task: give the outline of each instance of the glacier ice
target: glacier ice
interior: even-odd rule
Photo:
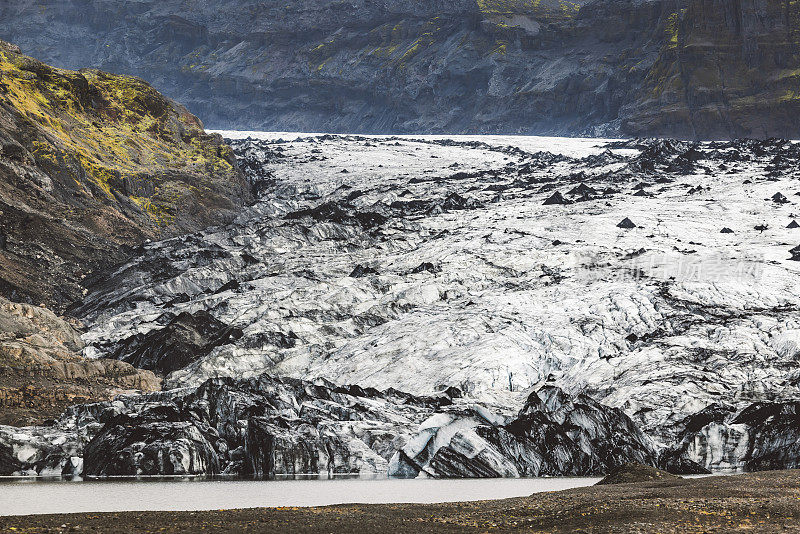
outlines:
[[[167,388],[195,388],[213,378],[273,375],[386,390],[393,388],[422,398],[455,388],[476,406],[505,406],[508,418],[545,385],[624,411],[672,463],[714,470],[745,469],[791,461],[788,457],[768,460],[753,450],[773,450],[757,438],[763,422],[733,422],[756,402],[779,406],[798,398],[799,264],[790,261],[795,238],[787,224],[796,216],[798,145],[780,140],[693,144],[675,141],[465,137],[404,137],[252,135],[231,141],[260,199],[229,225],[146,245],[135,260],[120,267],[90,293],[78,311],[88,326],[86,355],[127,357],[131,347],[150,355],[179,318],[208,316],[233,336],[216,336],[191,350],[166,377]],[[491,421],[477,411],[418,430],[390,454],[364,461],[377,470],[428,470],[428,463],[401,466],[394,454],[404,449],[409,458],[444,441],[462,457],[485,455],[482,465],[512,475],[512,466],[491,455],[485,428],[500,428],[508,422]],[[702,426],[690,423],[713,404],[731,408]],[[770,439],[792,442],[791,427]],[[558,190],[566,202],[544,203]],[[775,191],[782,191],[789,202],[772,202]],[[617,228],[626,217],[637,227]]]

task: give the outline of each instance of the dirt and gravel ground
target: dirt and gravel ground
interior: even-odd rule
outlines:
[[[800,532],[800,471],[773,471],[739,476],[673,480],[591,487],[497,501],[426,505],[351,505],[316,508],[299,508],[224,510],[201,512],[141,512],[11,517],[0,518],[0,531],[7,532],[257,532],[366,533],[390,531],[394,533],[523,531],[528,532],[730,532],[736,530],[755,532]]]

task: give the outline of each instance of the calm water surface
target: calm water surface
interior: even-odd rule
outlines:
[[[174,479],[170,480],[54,481],[23,479],[0,479],[0,515],[15,515],[86,512],[148,511],[153,510],[178,511],[287,506],[316,506],[353,503],[432,503],[498,499],[523,496],[539,492],[561,490],[592,485],[600,478],[536,478],[532,479],[477,479],[473,480],[387,479],[280,480],[272,481]]]

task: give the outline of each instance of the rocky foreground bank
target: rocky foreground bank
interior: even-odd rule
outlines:
[[[0,518],[0,530],[43,533],[48,532],[285,532],[315,532],[369,533],[387,530],[404,533],[453,532],[610,532],[621,533],[726,532],[741,530],[763,533],[800,531],[800,471],[775,471],[736,476],[669,480],[584,488],[497,501],[424,505],[348,505],[317,508],[226,510],[202,512],[139,512],[10,517]]]

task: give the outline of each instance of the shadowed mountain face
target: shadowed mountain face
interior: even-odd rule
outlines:
[[[45,3],[19,0],[0,4],[0,37],[18,43],[25,52],[63,67],[93,66],[114,72],[141,76],[186,105],[213,127],[298,131],[609,134],[718,138],[744,136],[799,136],[798,127],[791,119],[798,111],[800,5],[790,0],[456,0],[449,1],[309,0],[290,2],[239,0],[208,2],[169,0],[54,0]]]

